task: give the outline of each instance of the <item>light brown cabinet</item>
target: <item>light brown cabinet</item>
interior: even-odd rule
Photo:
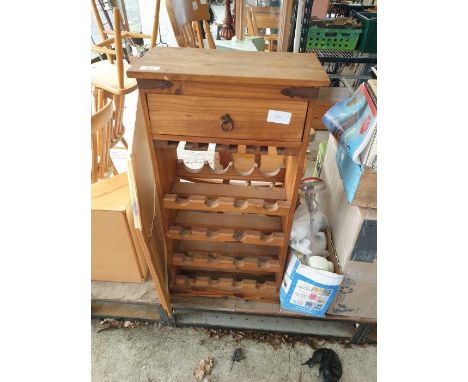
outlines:
[[[298,185],[303,174],[307,144],[311,130],[312,112],[319,87],[329,85],[328,77],[314,54],[232,52],[228,51],[172,48],[156,48],[139,60],[127,71],[127,75],[137,79],[139,91],[139,110],[132,155],[144,229],[156,242],[153,255],[165,269],[159,269],[158,286],[167,291],[165,299],[169,306],[170,295],[232,296],[249,299],[277,300],[287,255],[289,235],[298,195]],[[190,168],[177,155],[184,141],[185,149],[206,151],[209,143],[215,144],[215,168],[205,163],[202,167]]]

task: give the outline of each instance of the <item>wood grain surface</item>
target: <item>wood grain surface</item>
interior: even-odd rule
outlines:
[[[234,98],[224,98],[220,99],[211,97],[161,95],[157,94],[147,94],[150,121],[152,131],[157,134],[189,135],[213,138],[226,138],[234,140],[255,137],[259,140],[290,141],[301,141],[307,107],[307,102],[298,102],[267,100],[258,100],[254,102],[250,100]],[[289,124],[267,122],[269,110],[291,113]],[[224,131],[221,127],[221,117],[228,113],[233,120],[233,127],[231,131]]]
[[[199,81],[226,83],[237,83],[288,86],[313,87],[329,86],[328,76],[315,55],[307,53],[297,54],[284,52],[272,54],[268,52],[253,52],[207,49],[183,48],[158,48],[149,51],[146,55],[137,60],[127,71],[128,78],[165,79],[170,78],[174,80]],[[142,66],[159,68],[152,70],[141,69]]]

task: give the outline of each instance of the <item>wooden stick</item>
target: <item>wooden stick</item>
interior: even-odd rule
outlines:
[[[244,40],[245,18],[245,1],[243,0],[236,0],[235,5],[235,34],[238,40]]]
[[[116,61],[118,76],[118,81],[119,89],[123,89],[124,87],[123,57],[122,38],[121,34],[120,25],[121,18],[119,8],[115,7],[114,10],[115,40],[116,42],[115,46],[116,52]]]
[[[200,22],[198,21],[193,21],[192,24],[195,28],[196,33],[198,42],[198,48],[204,49],[203,39],[201,31]]]
[[[238,271],[260,273],[275,273],[279,271],[279,261],[275,259],[250,257],[245,257],[241,259],[237,259],[235,256],[198,254],[191,256],[181,253],[173,253],[173,264],[177,267],[186,269],[213,270],[233,272]]]
[[[95,0],[91,0],[91,3],[93,11],[101,38],[104,41],[108,39],[104,30],[103,24],[99,14]],[[113,63],[113,57],[108,53],[106,53],[108,59],[110,63]]]
[[[104,92],[102,89],[98,89],[97,94],[97,109],[98,111],[102,109],[104,105]],[[101,153],[102,151],[103,140],[104,138],[102,135],[102,131],[98,131],[96,136],[97,140],[96,139],[98,153]]]
[[[233,197],[224,197],[210,198],[205,195],[191,195],[187,198],[179,198],[177,194],[165,194],[163,200],[163,206],[167,209],[194,210],[198,211],[221,212],[231,212],[254,213],[275,216],[287,216],[291,205],[286,201],[268,202],[262,199],[249,199],[237,200]]]
[[[203,26],[208,44],[209,49],[216,49],[215,43],[211,33],[209,24],[207,20],[203,20]]]
[[[116,55],[116,53],[115,51],[110,49],[97,46],[92,46],[91,49],[92,52],[99,53],[105,53],[108,57],[111,56],[111,57]],[[112,63],[111,60],[110,62]]]
[[[122,32],[122,37],[140,38],[147,39],[151,39],[151,35],[147,34],[134,32],[129,32],[126,31]]]
[[[151,36],[151,48],[155,47],[156,45],[157,36],[159,27],[159,20],[160,4],[160,0],[156,0],[154,17],[153,28]]]
[[[96,46],[101,47],[109,46],[110,45],[114,43],[115,42],[115,38],[112,37],[100,42],[101,43],[96,44]]]
[[[190,23],[188,23],[183,26],[185,27],[189,37],[190,41],[190,45],[195,48],[196,46],[196,40],[194,31]]]
[[[96,133],[92,133],[91,139],[92,157],[92,165],[91,178],[91,182],[94,183],[98,180],[98,169],[97,152],[98,154],[97,147],[97,137]]]
[[[96,88],[94,88],[93,91],[94,107],[93,113],[94,111],[94,113],[98,111],[99,110],[98,107],[98,89]]]
[[[266,281],[263,283],[258,282],[255,280],[245,279],[238,281],[232,278],[226,278],[212,279],[208,277],[200,276],[192,278],[182,275],[178,275],[175,281],[174,290],[185,289],[192,294],[205,293],[208,295],[243,294],[258,297],[273,297],[277,298],[277,293],[274,282]]]

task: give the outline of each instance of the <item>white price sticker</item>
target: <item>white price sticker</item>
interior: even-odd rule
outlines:
[[[270,110],[268,111],[267,122],[269,122],[283,124],[284,124],[288,125],[290,122],[292,114],[291,112],[280,111],[274,110]]]
[[[199,8],[198,7],[197,1],[193,1],[192,4],[194,12],[195,11]]]
[[[140,70],[147,71],[159,71],[160,69],[160,67],[158,66],[140,66]]]
[[[207,4],[207,0],[200,0],[200,3],[203,4]]]

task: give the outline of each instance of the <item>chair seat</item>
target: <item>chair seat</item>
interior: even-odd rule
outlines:
[[[120,89],[118,85],[118,76],[117,67],[115,64],[111,64],[107,59],[102,61],[99,61],[91,65],[91,80],[94,87],[100,88],[117,95],[127,94],[133,91],[137,88],[137,81],[133,78],[128,78],[125,73],[130,66],[129,64],[124,61],[124,88]]]

